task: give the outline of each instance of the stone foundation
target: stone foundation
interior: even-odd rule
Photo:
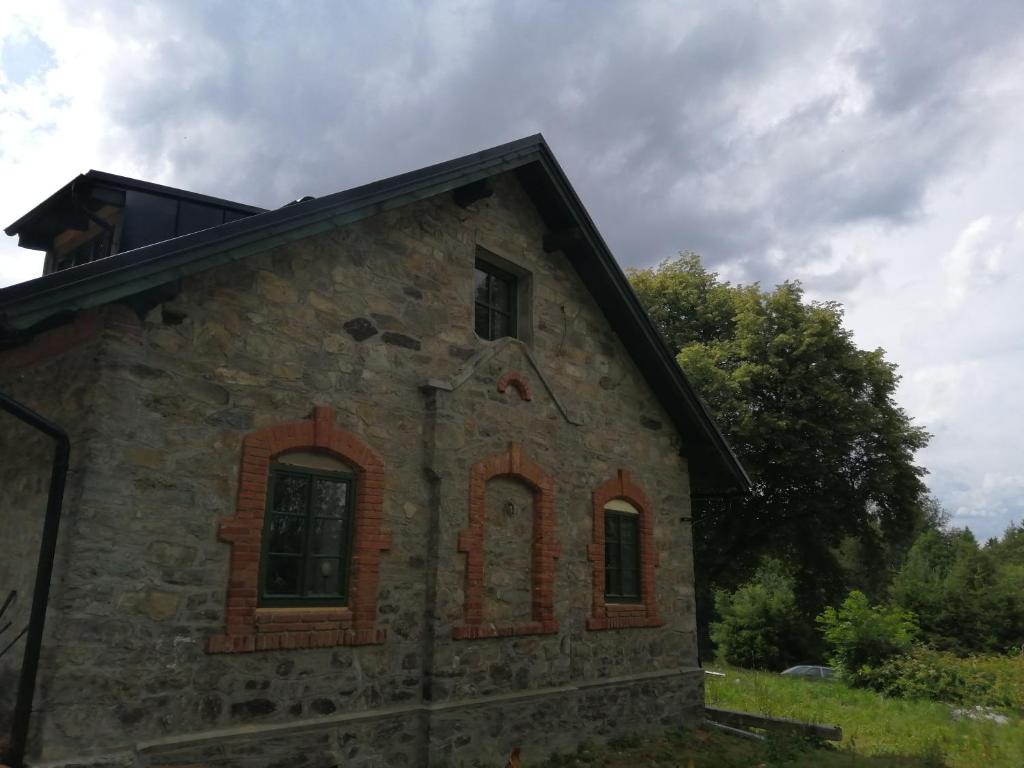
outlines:
[[[572,752],[583,742],[599,743],[625,735],[653,733],[695,722],[701,714],[694,702],[701,700],[702,670],[684,669],[428,705],[415,705],[302,719],[280,724],[240,726],[141,742],[117,754],[76,758],[46,764],[46,768],[311,768],[352,767],[467,768],[477,764],[501,766],[513,747],[520,746],[524,765],[535,765],[554,752]]]

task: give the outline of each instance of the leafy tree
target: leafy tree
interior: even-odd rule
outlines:
[[[705,270],[696,254],[687,253],[654,269],[631,271],[631,283],[682,366],[705,400],[753,479],[753,492],[739,498],[701,500],[694,508],[699,607],[702,623],[708,622],[711,589],[732,588],[748,579],[764,554],[800,564],[795,583],[798,603],[807,617],[845,594],[845,574],[837,553],[845,539],[881,543],[890,551],[906,551],[926,514],[923,470],[914,463],[914,453],[926,444],[927,436],[893,401],[898,375],[882,350],[860,350],[843,324],[843,308],[834,302],[807,302],[798,283],[787,282],[767,291],[758,285],[734,286]]]
[[[816,620],[830,649],[829,660],[855,685],[870,677],[873,670],[895,656],[909,652],[916,634],[916,628],[913,615],[895,606],[872,606],[864,593],[855,590],[849,594],[838,609],[829,606]]]
[[[894,576],[903,566],[909,550],[907,540],[915,541],[927,531],[941,531],[948,525],[949,517],[935,497],[924,497],[920,516],[909,536],[901,536],[896,540],[888,539],[877,523],[873,523],[858,536],[848,535],[840,544],[835,553],[843,574],[846,589],[863,591],[873,602],[882,602],[887,599]]]
[[[807,645],[806,624],[798,609],[794,593],[792,578],[786,574],[778,561],[768,559],[758,570],[753,579],[733,592],[719,590],[714,596],[719,619],[711,627],[711,635],[716,644],[719,656],[724,662],[747,668],[780,669],[800,660]]]

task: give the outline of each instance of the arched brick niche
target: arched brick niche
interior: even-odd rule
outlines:
[[[391,548],[391,533],[383,528],[384,462],[379,454],[353,434],[336,426],[333,408],[317,406],[309,420],[284,423],[252,432],[244,438],[236,514],[220,521],[219,538],[231,545],[225,633],[208,638],[208,653],[238,653],[269,650],[383,643],[386,633],[375,626],[380,553]],[[271,460],[292,451],[314,451],[332,456],[351,466],[357,476],[348,606],[322,607],[258,608],[260,558]]]
[[[620,469],[615,477],[598,486],[592,493],[592,509],[593,515],[592,542],[588,547],[588,558],[592,565],[592,614],[587,621],[588,630],[600,630],[639,627],[656,627],[664,624],[657,612],[655,570],[658,564],[658,557],[653,538],[653,513],[645,493],[632,479],[628,471]],[[605,509],[610,501],[625,500],[639,512],[639,528],[640,600],[635,602],[607,602],[605,595],[606,570],[605,565],[606,539],[605,532]]]
[[[532,401],[532,393],[529,381],[521,372],[512,370],[507,372],[501,376],[497,383],[497,391],[503,395],[510,386],[514,388],[523,401]]]
[[[471,467],[469,495],[469,526],[458,535],[458,551],[465,554],[465,586],[464,623],[453,628],[453,638],[457,640],[556,633],[559,626],[554,616],[554,561],[560,554],[560,544],[555,540],[554,480],[523,453],[519,444],[511,443],[507,451],[479,461]],[[487,482],[500,475],[518,479],[532,489],[534,497],[531,554],[531,621],[500,623],[485,622],[483,601],[485,524]]]

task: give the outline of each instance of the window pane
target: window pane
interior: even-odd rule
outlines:
[[[274,478],[273,499],[272,508],[274,512],[305,515],[310,477],[286,473],[277,473]]]
[[[508,315],[495,311],[492,314],[493,331],[491,339],[497,339],[512,335],[510,318]]]
[[[314,482],[311,514],[315,516],[340,518],[345,516],[348,493],[348,483],[343,480],[334,480],[323,478],[316,478]]]
[[[489,311],[486,306],[479,303],[475,305],[475,330],[477,335],[484,339],[488,340],[492,339],[489,321]]]
[[[513,283],[508,280],[492,276],[492,304],[495,309],[506,313],[510,313],[512,309],[512,289]]]
[[[278,555],[272,555],[267,557],[265,572],[265,593],[269,595],[299,595],[299,578],[302,560],[300,556]]]
[[[314,596],[337,596],[341,594],[341,558],[313,557],[311,561],[310,572],[307,587],[307,594]]]
[[[344,526],[343,521],[335,519],[326,519],[318,518],[314,519],[311,544],[313,554],[337,556],[341,554],[344,543]]]
[[[316,470],[289,467],[273,469],[271,494],[265,531],[261,597],[285,601],[312,601],[316,604],[338,601],[345,597],[349,554],[348,539],[351,523],[353,492],[353,479],[343,476],[328,475]]]
[[[272,514],[268,531],[269,539],[266,550],[270,553],[282,553],[301,554],[304,546],[305,524],[305,518],[298,516]]]
[[[618,596],[621,592],[621,574],[617,568],[608,568],[606,565],[606,575],[605,592],[606,596]]]
[[[639,594],[639,558],[638,535],[638,520],[636,516],[619,516],[621,541],[620,548],[621,580],[622,596],[635,596]]]
[[[489,289],[489,282],[490,276],[485,272],[479,269],[475,269],[475,302],[486,305],[490,304]]]

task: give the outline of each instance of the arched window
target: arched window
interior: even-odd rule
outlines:
[[[385,632],[376,626],[380,552],[390,549],[391,534],[383,528],[384,463],[380,455],[355,435],[336,426],[333,408],[315,407],[312,419],[275,425],[245,436],[236,513],[220,522],[219,537],[231,545],[225,633],[208,638],[207,652],[222,653],[382,643]]]

